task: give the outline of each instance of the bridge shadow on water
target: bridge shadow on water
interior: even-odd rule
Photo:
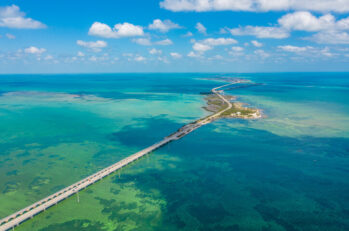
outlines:
[[[111,140],[119,141],[122,144],[128,146],[134,146],[140,148],[144,148],[149,146],[161,140],[166,136],[174,132],[185,124],[177,123],[168,119],[164,116],[160,116],[151,118],[143,119],[139,119],[139,122],[134,125],[125,126],[121,131],[111,134],[107,137]]]

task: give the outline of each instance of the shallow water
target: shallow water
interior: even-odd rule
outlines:
[[[143,158],[115,174],[79,193],[80,203],[74,196],[21,225],[18,230],[284,230],[349,230],[349,93],[349,74],[281,73],[277,74],[222,74],[218,75],[243,77],[264,85],[247,88],[232,89],[229,93],[239,96],[240,100],[263,110],[266,117],[261,120],[224,119],[203,127],[182,139],[172,143]],[[205,77],[214,77],[218,74],[110,74],[106,75],[77,75],[1,76],[0,81],[0,193],[0,217],[5,216],[126,156],[161,139],[189,121],[207,115],[201,108],[204,103],[202,93],[222,83],[201,79]]]

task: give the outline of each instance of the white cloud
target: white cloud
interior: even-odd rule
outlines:
[[[31,46],[25,49],[24,50],[25,53],[29,54],[33,54],[40,55],[45,52],[46,52],[46,49],[42,48],[38,48],[33,46]]]
[[[278,46],[278,48],[284,51],[285,51],[298,54],[298,55],[305,56],[316,57],[323,56],[328,57],[332,57],[336,54],[331,53],[330,49],[328,47],[322,48],[318,48],[310,46],[300,47],[298,46],[286,45],[284,46]]]
[[[213,49],[213,47],[217,46],[221,46],[234,44],[238,43],[235,39],[229,38],[209,38],[199,41],[197,41],[193,39],[192,40],[191,42],[194,43],[193,48],[196,52],[203,53],[209,50]]]
[[[234,46],[230,49],[232,50],[228,52],[230,55],[235,56],[240,56],[244,55],[244,48],[239,46]]]
[[[138,39],[133,39],[132,41],[140,45],[147,46],[153,45],[152,44],[149,38],[136,38]]]
[[[16,36],[8,33],[6,33],[6,37],[11,40],[16,38]]]
[[[187,37],[192,37],[193,35],[193,33],[189,31],[184,35],[182,36]]]
[[[158,45],[164,45],[164,46],[168,45],[172,45],[174,43],[169,39],[166,39],[158,41],[155,43]]]
[[[79,51],[78,50],[77,56],[82,57],[86,56],[85,55],[83,52]]]
[[[166,58],[168,57],[157,57],[157,60],[165,63],[169,63],[168,59]]]
[[[135,57],[134,60],[138,62],[144,61],[147,59],[144,57],[139,55]]]
[[[242,27],[238,28],[228,29],[232,35],[244,36],[245,35],[255,36],[258,38],[268,38],[281,39],[289,37],[289,32],[285,29],[277,27],[272,27],[252,26],[245,26],[247,27]]]
[[[331,57],[335,55],[329,51],[331,50],[327,47],[325,48],[320,51],[321,54],[325,56],[330,57]]]
[[[296,30],[312,32],[319,32],[305,39],[314,41],[318,43],[327,44],[349,44],[349,34],[345,31],[349,29],[349,17],[341,19],[337,21],[334,15],[328,14],[318,17],[315,16],[309,12],[294,12],[296,13],[291,13],[284,16],[278,20],[279,24],[284,28],[288,30]]]
[[[196,24],[196,29],[201,33],[206,35],[207,34],[207,30],[205,26],[199,22]]]
[[[311,37],[311,39],[320,43],[344,44],[348,44],[347,39],[347,33],[342,31],[349,30],[349,17],[341,19],[337,21],[335,17],[331,14],[326,14],[322,16],[317,17],[309,12],[301,11],[287,14],[282,17],[278,20],[278,25],[273,27],[253,26],[248,26],[230,29],[228,29],[232,35],[245,35],[255,36],[259,38],[270,38],[281,39],[286,38],[290,36],[290,32],[296,30],[300,31],[315,32],[320,32]],[[255,42],[251,42],[257,47]],[[328,39],[328,42],[325,41]]]
[[[245,49],[243,47],[235,46],[231,48],[233,50],[231,51],[237,52],[241,52]]]
[[[183,58],[182,57],[182,55],[176,52],[171,52],[170,54],[172,58],[177,59]]]
[[[270,57],[270,54],[266,52],[265,51],[260,49],[260,50],[253,51],[255,52],[253,53],[259,56],[263,59]]]
[[[203,56],[199,53],[196,53],[192,51],[190,51],[187,56],[193,58],[199,58]]]
[[[207,39],[200,41],[203,43],[207,45],[214,46],[216,46],[227,45],[239,43],[234,39],[230,38],[207,38]]]
[[[327,14],[318,18],[310,13],[311,12],[302,11],[300,12],[290,13],[280,18],[278,21],[281,26],[289,30],[315,31],[318,31],[333,28],[335,24],[335,18],[332,14]]]
[[[228,28],[220,28],[219,33],[222,34],[226,34],[230,32],[226,29]]]
[[[349,30],[349,17],[342,19],[338,21],[337,20],[337,25],[336,25],[338,29],[345,30]]]
[[[273,11],[298,10],[305,10],[325,12],[331,11],[340,12],[349,12],[349,0],[163,0],[160,4],[161,7],[175,12],[182,11],[195,11],[199,12],[210,11]]]
[[[306,51],[310,48],[312,47],[302,47],[289,45],[285,45],[283,46],[278,46],[278,48],[284,51],[297,53],[301,52],[305,52]]]
[[[88,34],[90,35],[102,37],[107,38],[115,38],[128,37],[143,36],[144,34],[143,28],[141,26],[137,26],[126,22],[122,24],[116,24],[113,29],[109,26],[105,24],[98,22],[94,22],[96,23],[93,23],[89,30]]]
[[[77,44],[80,46],[90,49],[96,52],[100,52],[101,50],[101,48],[103,48],[107,47],[107,43],[104,41],[99,40],[94,42],[88,42],[80,40],[77,40]]]
[[[5,27],[19,29],[37,29],[46,28],[46,25],[42,23],[31,18],[26,18],[24,12],[21,12],[19,7],[15,5],[11,5],[13,6],[0,7],[0,27]]]
[[[251,41],[251,43],[256,47],[262,47],[263,45],[263,44],[255,40]]]
[[[250,1],[251,0],[209,0],[211,1],[205,0],[165,0],[161,2],[160,1],[160,6],[163,8],[173,11],[199,11],[197,12],[205,11],[228,10],[247,10],[252,7]]]
[[[307,31],[311,32],[329,30],[327,31],[334,30],[338,30],[336,31],[345,30],[349,30],[349,17],[336,21],[336,18],[332,14],[328,14],[318,17],[315,16],[309,12],[303,11],[301,12],[290,13],[282,17],[278,20],[279,24],[284,28],[290,30],[296,30]]]
[[[92,56],[88,59],[91,61],[97,61],[97,57],[96,56]]]
[[[175,23],[169,20],[165,20],[163,21],[159,19],[155,19],[152,24],[150,24],[148,28],[152,30],[158,30],[164,33],[167,32],[172,29],[177,29],[182,27]]]
[[[341,31],[323,31],[318,33],[317,33],[312,36],[307,38],[308,39],[316,42],[322,44],[349,44],[349,35],[347,32]]]
[[[162,54],[162,50],[159,50],[154,48],[150,50],[149,53],[153,55],[161,55]]]
[[[46,60],[52,60],[53,58],[53,56],[49,55],[48,55],[43,59]]]
[[[196,51],[201,52],[205,52],[212,49],[212,46],[207,45],[199,42],[195,42],[193,46],[193,49]]]
[[[101,61],[106,61],[110,60],[109,54],[107,53],[102,54],[104,55],[97,56],[93,55],[88,58],[89,61],[94,61],[92,62]],[[78,58],[77,57],[73,57],[73,61],[76,61]],[[82,60],[84,60],[83,58]]]
[[[210,58],[207,59],[211,60],[223,60],[224,58],[224,57],[220,55],[216,55]]]

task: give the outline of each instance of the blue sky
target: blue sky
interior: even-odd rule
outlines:
[[[0,73],[74,73],[97,72],[261,72],[306,71],[349,71],[349,0],[173,0],[101,0],[97,1],[67,0],[54,1],[40,0],[2,0],[0,4]]]

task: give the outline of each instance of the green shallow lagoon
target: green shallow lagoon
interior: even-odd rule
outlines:
[[[143,158],[115,174],[79,193],[80,203],[75,195],[19,226],[16,230],[230,230],[337,230],[349,230],[349,84],[348,74],[281,73],[277,74],[229,74],[223,75],[247,78],[265,85],[232,90],[228,93],[239,96],[241,100],[264,110],[266,118],[252,121],[232,119],[220,120],[199,129],[182,139],[172,143]],[[201,108],[204,103],[202,93],[222,83],[201,79],[218,75],[216,74],[118,74],[114,75],[76,75],[0,76],[0,123],[0,217],[5,216],[50,194],[159,140],[189,121],[207,115]]]

